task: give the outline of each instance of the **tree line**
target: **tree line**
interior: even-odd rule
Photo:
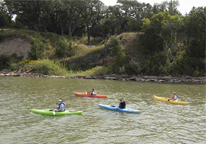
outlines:
[[[205,66],[206,30],[206,7],[197,7],[199,8],[192,7],[190,13],[183,15],[178,11],[177,6],[179,6],[179,1],[177,0],[164,1],[159,4],[157,3],[153,5],[135,0],[118,0],[116,5],[112,6],[105,6],[101,0],[29,0],[31,1],[23,0],[5,0],[1,2],[0,11],[0,27],[11,27],[33,29],[38,33],[42,31],[47,39],[47,32],[53,32],[62,35],[68,35],[69,39],[76,37],[88,36],[88,45],[90,45],[90,37],[102,37],[106,39],[108,36],[117,35],[124,32],[144,32],[144,34],[140,36],[140,40],[142,49],[142,53],[149,54],[162,51],[166,51],[167,59],[170,62],[175,61],[174,54],[179,44],[185,51],[185,57],[183,58],[190,60],[190,68],[204,70]],[[16,15],[16,19],[15,22],[11,21],[12,15]],[[195,64],[193,60],[197,61]]]
[[[143,23],[142,19],[146,18],[150,19],[154,15],[160,12],[169,12],[170,16],[176,14],[181,15],[177,8],[179,1],[162,2],[161,4],[154,4],[153,6],[148,3],[141,3],[135,0],[118,0],[116,5],[107,7],[99,0],[43,0],[45,1],[37,0],[29,0],[31,1],[23,0],[4,0],[1,5],[1,13],[9,12],[7,16],[12,17],[15,13],[16,17],[16,27],[25,27],[31,29],[33,28],[38,34],[40,30],[45,33],[45,37],[47,38],[47,32],[54,32],[62,35],[67,33],[70,39],[73,36],[77,36],[88,35],[88,45],[89,43],[90,36],[100,36],[105,37],[109,35],[119,34],[126,31],[141,31]],[[8,26],[8,21],[7,23],[0,25],[3,26]]]

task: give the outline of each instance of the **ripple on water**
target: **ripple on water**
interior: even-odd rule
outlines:
[[[62,143],[72,143],[76,144],[81,143],[204,143],[206,139],[205,132],[206,134],[206,115],[205,94],[204,85],[167,84],[147,83],[113,81],[93,80],[69,79],[49,79],[27,78],[18,78],[10,77],[4,78],[0,77],[0,102],[3,109],[0,115],[0,132],[3,133],[0,137],[0,143],[13,143],[17,142],[26,143],[58,143],[60,138]],[[55,103],[60,97],[64,98],[68,110],[82,110],[84,115],[54,116],[47,116],[31,113],[30,114],[29,109],[34,108],[38,109],[55,108]],[[119,101],[124,96],[128,108],[140,110],[140,114],[123,113],[101,109],[96,104],[118,105]],[[188,101],[191,103],[186,106],[169,104],[154,100],[151,96],[156,95],[162,97],[168,97],[172,91],[178,92],[179,100],[184,101]],[[77,91],[81,92],[90,91],[93,86],[100,93],[109,95],[107,99],[89,98],[75,97],[73,92]]]

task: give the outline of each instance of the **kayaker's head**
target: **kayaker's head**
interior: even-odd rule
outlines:
[[[63,102],[63,99],[61,97],[59,100],[59,103]]]
[[[95,88],[92,88],[92,91],[95,91]]]
[[[120,101],[123,101],[123,98],[121,98]]]
[[[173,92],[173,95],[176,95],[176,92]]]

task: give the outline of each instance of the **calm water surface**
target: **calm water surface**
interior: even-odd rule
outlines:
[[[0,143],[70,143],[74,144],[85,143],[161,143],[206,143],[206,85],[184,84],[177,84],[129,82],[102,80],[68,79],[54,78],[31,78],[9,77],[0,77],[0,103],[1,107],[0,118]],[[83,115],[47,116],[38,114],[30,113],[28,109],[43,109],[56,108],[55,102],[60,98],[63,98],[66,104],[67,110],[79,110],[83,111]],[[141,110],[141,114],[133,114],[117,112],[101,109],[96,104],[118,105],[119,101],[124,96],[128,107],[134,109]],[[153,100],[152,96],[155,95],[162,97],[172,97],[172,90],[177,92],[179,101],[188,101],[190,105],[176,105],[164,103],[159,101]],[[108,95],[108,99],[80,97],[75,97],[73,92],[84,92],[89,91],[94,87],[99,94],[104,94]]]

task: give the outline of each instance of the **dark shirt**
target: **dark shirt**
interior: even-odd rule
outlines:
[[[121,109],[126,108],[126,102],[124,101],[122,102],[121,103],[120,101],[119,108],[123,108]]]

